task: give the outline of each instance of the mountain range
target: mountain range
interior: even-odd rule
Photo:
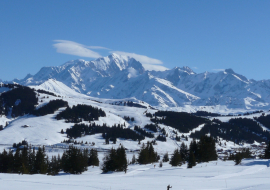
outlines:
[[[270,106],[270,80],[250,80],[230,69],[214,73],[212,72],[196,73],[188,67],[176,67],[172,69],[164,71],[147,71],[140,62],[131,57],[120,55],[114,53],[106,57],[102,57],[92,61],[86,61],[81,59],[70,61],[60,66],[48,67],[41,68],[39,72],[34,75],[28,74],[23,80],[15,79],[14,82],[24,85],[40,85],[50,79],[54,79],[63,83],[72,89],[80,93],[95,97],[112,99],[134,98],[148,103],[153,106],[164,107],[181,107],[186,105],[199,106],[212,106],[223,105],[229,108],[254,109],[268,109]]]

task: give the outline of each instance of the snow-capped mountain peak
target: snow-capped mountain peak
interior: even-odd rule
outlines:
[[[227,75],[231,75],[235,77],[237,79],[247,84],[249,83],[249,80],[245,77],[242,75],[235,73],[230,67],[229,69],[225,69],[224,74]]]
[[[184,67],[180,68],[181,70],[188,73],[189,74],[195,74],[195,73],[191,68],[187,66],[182,66]]]
[[[226,73],[232,74],[236,73],[232,70],[234,69],[228,68],[230,69],[225,69],[224,73],[225,72]]]

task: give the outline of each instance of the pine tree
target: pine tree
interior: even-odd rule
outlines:
[[[195,157],[193,152],[191,151],[190,150],[188,161],[188,166],[186,167],[191,168],[196,165]]]
[[[7,173],[8,171],[8,161],[9,163],[8,158],[8,154],[6,150],[4,149],[2,153],[1,155],[0,153],[0,172],[3,173]]]
[[[11,150],[9,150],[7,157],[8,162],[6,163],[8,164],[7,167],[8,168],[7,171],[9,173],[13,173],[14,171],[14,158],[13,154]]]
[[[172,154],[171,159],[169,163],[173,166],[181,166],[182,164],[182,160],[180,152],[178,149],[175,149],[173,155]]]
[[[127,171],[127,161],[125,149],[123,146],[120,146],[116,151],[113,147],[110,151],[103,159],[102,171],[106,173],[106,172],[111,171]]]
[[[158,161],[157,159],[157,155],[155,151],[154,153],[154,148],[152,144],[153,143],[149,143],[147,144],[148,150],[148,154],[149,162],[153,162],[151,163]]]
[[[99,166],[99,164],[98,153],[96,149],[91,149],[90,152],[88,162],[88,166]]]
[[[147,148],[146,148],[144,143],[143,142],[141,149],[139,153],[138,158],[137,160],[139,164],[147,164],[148,162],[148,157]]]
[[[115,167],[116,150],[113,148],[111,148],[109,152],[109,153],[106,154],[103,159],[103,163],[101,168],[104,173],[106,173],[110,171],[114,171]]]
[[[241,153],[236,153],[234,158],[235,164],[235,165],[239,165],[241,162],[243,158]]]
[[[266,159],[270,159],[270,140],[264,152],[264,158]]]
[[[187,162],[188,157],[188,153],[187,144],[186,146],[184,142],[182,142],[180,147],[180,151],[181,157],[183,161],[184,164],[185,162],[186,160]]]
[[[34,168],[35,173],[46,174],[47,172],[48,165],[47,164],[45,151],[43,146],[43,148],[39,147],[35,157]]]
[[[17,148],[15,153],[14,156],[14,173],[21,173],[21,169],[22,163],[21,165],[22,161],[20,151],[21,150]]]
[[[146,147],[144,143],[143,144],[139,153],[138,159],[137,160],[139,164],[147,164],[157,162],[159,157],[157,153],[156,151],[155,153],[152,143],[148,142],[147,143]]]
[[[211,137],[209,137],[205,135],[201,137],[199,142],[198,145],[199,153],[198,158],[200,162],[206,162],[214,160],[217,160],[217,156],[215,144],[215,140]]]
[[[160,161],[159,166],[160,168],[164,166],[163,165],[162,161]]]
[[[29,168],[29,155],[28,148],[26,147],[24,147],[21,152],[21,173],[24,174],[28,174],[30,173]]]
[[[80,174],[85,171],[87,170],[88,163],[87,162],[88,159],[87,154],[83,154],[83,153],[80,149],[70,146],[69,149],[64,152],[62,158],[62,165],[64,172],[75,174]]]
[[[125,149],[122,145],[121,146],[117,148],[116,153],[117,157],[116,160],[117,162],[116,171],[125,171],[126,173],[128,165],[127,160]]]
[[[162,161],[164,162],[168,162],[169,160],[168,152],[164,154]]]
[[[134,154],[133,155],[132,159],[131,164],[135,164],[136,162],[136,158]]]
[[[31,146],[28,148],[28,161],[29,167],[28,169],[30,174],[38,173],[36,169],[35,168],[35,164],[36,158],[35,149],[32,149]]]
[[[61,159],[59,154],[58,157],[54,156],[52,156],[52,158],[48,165],[48,175],[53,175],[53,176],[58,174],[60,172],[61,168]]]
[[[189,151],[192,151],[194,153],[195,159],[195,160],[199,160],[198,159],[199,152],[198,145],[195,139],[193,139],[190,144]]]
[[[252,156],[249,148],[245,148],[242,150],[243,158],[252,158]]]

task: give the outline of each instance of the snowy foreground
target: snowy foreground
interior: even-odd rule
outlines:
[[[270,168],[268,167],[270,162],[267,160],[243,160],[242,164],[238,166],[235,166],[233,161],[216,161],[207,163],[199,164],[195,167],[191,169],[186,169],[186,165],[179,167],[171,167],[168,163],[164,163],[162,168],[150,164],[148,165],[130,165],[127,173],[121,172],[106,174],[101,174],[101,170],[97,167],[93,168],[89,167],[87,171],[80,175],[61,174],[57,176],[35,175],[1,174],[0,175],[0,179],[1,189],[18,190],[16,189],[25,190],[33,189],[46,190],[63,190],[79,189],[82,190],[137,190],[165,190],[168,184],[173,185],[171,190],[204,189],[211,189],[215,190],[220,189],[243,190],[257,190],[270,189]]]

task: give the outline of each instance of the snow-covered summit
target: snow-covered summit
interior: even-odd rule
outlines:
[[[114,53],[106,57],[102,57],[92,61],[86,61],[81,59],[69,61],[59,66],[53,67],[45,67],[41,68],[39,72],[33,76],[27,75],[24,79],[20,80],[15,80],[15,81],[25,85],[37,85],[42,83],[51,78],[58,80],[63,82],[69,86],[80,85],[83,81],[88,82],[94,81],[97,77],[111,77],[120,72],[127,69],[132,68],[136,69],[140,74],[145,72],[144,68],[141,63],[132,58],[128,56],[118,55]],[[81,90],[76,89],[81,92],[82,88]]]
[[[89,63],[91,67],[97,69],[95,70],[103,71],[107,71],[111,74],[114,74],[120,71],[127,69],[131,67],[137,70],[141,73],[142,73],[145,71],[141,63],[137,61],[133,58],[129,57],[130,56],[119,55],[115,53],[112,53],[112,54],[106,57],[102,57],[97,59],[94,61],[92,61]]]
[[[196,74],[191,68],[187,66],[182,66],[184,67],[180,68],[181,70],[188,73],[189,74]]]

